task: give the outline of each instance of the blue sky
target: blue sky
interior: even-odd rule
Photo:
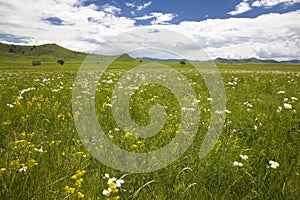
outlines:
[[[158,29],[162,28],[181,33],[197,41],[211,58],[219,57],[232,58],[244,58],[255,57],[265,59],[275,59],[279,60],[294,59],[300,59],[300,0],[171,0],[144,0],[140,1],[134,0],[123,1],[93,0],[82,1],[76,0],[30,0],[26,1],[14,0],[9,1],[0,0],[0,42],[32,45],[33,44],[56,43],[62,46],[73,50],[91,52],[106,40],[123,33],[144,27]],[[181,51],[188,51],[186,48]]]

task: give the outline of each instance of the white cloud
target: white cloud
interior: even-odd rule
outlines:
[[[136,6],[134,5],[136,4],[132,3],[125,2],[125,4],[127,7],[134,8]]]
[[[147,15],[140,17],[133,18],[136,20],[146,20],[154,18],[152,19],[155,19],[151,21],[151,23],[152,25],[157,24],[169,24],[169,23],[175,16],[174,14],[170,13],[163,13],[157,12],[153,12],[148,15]]]
[[[177,26],[169,25],[172,29],[190,36],[199,42],[209,55],[211,58],[222,57],[234,57],[238,58],[249,57],[256,57],[266,59],[275,59],[279,60],[296,59],[300,59],[300,11],[289,12],[291,13],[279,14],[265,14],[253,19],[249,18],[210,19],[199,22],[182,22]]]
[[[92,4],[88,6],[83,6],[76,0],[66,0],[62,1],[56,0],[43,0],[37,1],[33,0],[23,1],[8,1],[0,0],[0,13],[1,19],[5,19],[0,21],[0,33],[6,34],[10,34],[32,38],[31,44],[56,43],[68,48],[79,51],[89,51],[94,49],[98,45],[89,41],[97,41],[101,42],[107,38],[115,35],[130,28],[134,27],[135,20],[124,17],[118,17],[114,15],[122,11],[118,8],[107,4],[101,7]],[[68,26],[54,26],[44,21],[47,17],[55,17],[61,19]]]
[[[146,20],[150,19],[155,18],[155,16],[151,14],[150,15],[146,15],[141,17],[136,17],[133,19],[140,20]]]
[[[241,2],[236,6],[234,11],[227,12],[229,13],[227,14],[233,15],[237,15],[248,11],[251,10],[251,7],[250,7],[248,2],[246,1],[248,0],[244,0]]]
[[[133,9],[137,9],[135,10],[140,11],[147,8],[148,7],[152,4],[152,1],[150,1],[142,5],[138,5],[134,3],[130,3],[126,2],[125,5],[125,6],[129,7]]]
[[[11,40],[15,36],[22,39],[21,42],[26,42],[33,44],[56,43],[70,49],[78,51],[92,51],[100,45],[103,41],[120,33],[138,28],[134,25],[137,20],[141,20],[152,19],[152,24],[147,26],[159,30],[160,28],[169,29],[186,35],[192,38],[199,43],[211,58],[222,57],[235,58],[256,57],[266,59],[276,59],[281,60],[296,59],[300,59],[300,10],[282,14],[267,14],[252,18],[208,19],[204,21],[184,21],[177,25],[168,24],[174,18],[174,14],[168,13],[154,12],[139,18],[132,19],[124,17],[120,17],[116,14],[121,11],[108,5],[105,7],[99,7],[93,4],[86,6],[81,5],[77,0],[46,0],[10,1],[0,0],[0,36],[9,34],[7,37]],[[174,47],[184,54],[196,59],[198,58],[194,51],[197,47],[191,46],[185,48],[177,42]],[[63,21],[63,25],[59,26],[52,25],[42,20],[50,17],[57,17]],[[139,48],[143,42],[135,42],[133,38],[126,38],[127,44],[134,48]],[[170,39],[170,35],[167,35],[152,42],[154,46]]]
[[[296,4],[296,3],[300,3],[300,0],[258,0],[252,3],[253,8],[254,7],[267,7],[267,8],[276,6],[277,5],[282,3],[286,6],[290,6]]]
[[[138,12],[139,11],[144,9],[150,6],[152,2],[153,1],[150,1],[142,5],[138,6],[137,7]]]
[[[150,13],[154,16],[155,16],[156,19],[151,22],[151,24],[168,24],[175,16],[174,14],[170,13],[165,13],[153,12],[155,13]]]
[[[106,4],[101,7],[102,8],[104,12],[112,14],[121,13],[121,9],[114,6],[108,5],[110,4]]]

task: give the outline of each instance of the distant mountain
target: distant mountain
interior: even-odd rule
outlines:
[[[282,63],[283,64],[300,64],[300,60],[292,60],[284,61],[268,60],[264,60],[255,58],[237,59],[231,59],[219,58],[212,60],[217,63],[235,64],[252,63],[263,63],[278,64]],[[200,62],[195,60],[177,59],[163,59],[147,57],[143,57],[141,58],[136,58],[142,60],[146,60],[154,62],[178,62],[182,61],[189,62]]]
[[[31,46],[8,44],[0,43],[0,57],[4,57],[10,59],[21,57],[28,57],[34,59],[52,60],[55,59],[78,59],[82,60],[86,57],[87,53],[73,51],[62,47],[56,44],[52,44],[36,45]],[[232,59],[218,58],[213,61],[219,63],[237,64],[248,63],[265,63],[300,64],[300,60],[277,61],[275,60],[263,60],[255,58],[239,59]],[[146,57],[137,58],[133,58],[127,54],[123,54],[116,60],[123,62],[128,62],[136,60],[143,60],[155,62],[178,62],[182,61],[189,62],[197,62],[196,60],[176,59],[165,59]]]
[[[230,59],[220,58],[216,58],[214,61],[218,63],[236,64],[249,63],[262,63],[279,64],[300,64],[300,60],[292,60],[284,61],[268,60],[264,60],[255,58],[239,59]]]
[[[280,61],[280,63],[287,64],[300,64],[300,60],[291,60],[287,61]]]
[[[220,63],[236,64],[243,63],[280,63],[280,62],[273,60],[263,60],[255,58],[239,59],[230,59],[218,58],[214,60],[215,62]]]
[[[188,60],[184,59],[161,59],[157,58],[145,57],[140,57],[142,58],[137,58],[137,59],[150,61],[155,62],[177,62],[184,61],[188,62]]]

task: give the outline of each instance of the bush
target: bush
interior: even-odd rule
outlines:
[[[33,60],[32,63],[33,66],[41,65],[41,61],[39,60]]]
[[[64,65],[65,61],[63,60],[58,60],[57,63],[61,65]]]
[[[184,61],[180,61],[179,64],[182,65],[186,65],[186,62]]]

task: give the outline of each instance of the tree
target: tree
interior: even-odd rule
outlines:
[[[58,60],[57,63],[61,65],[64,65],[65,61],[63,60]]]
[[[184,65],[186,65],[186,62],[182,60],[182,61],[179,62],[179,64],[183,66]]]

